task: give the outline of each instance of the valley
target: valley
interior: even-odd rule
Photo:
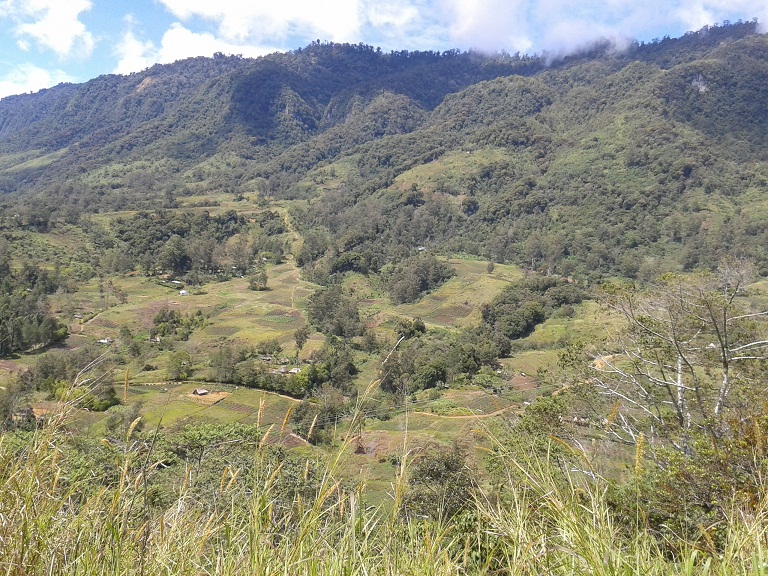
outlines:
[[[195,58],[0,100],[0,543],[0,564],[8,573],[223,574],[762,574],[768,542],[766,369],[768,242],[768,39],[753,22],[738,22],[616,50],[600,44],[564,58],[468,52],[382,52],[369,46],[317,42],[297,51],[255,58]]]

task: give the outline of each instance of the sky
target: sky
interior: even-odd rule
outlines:
[[[667,36],[675,37],[707,25],[757,18],[761,24],[768,24],[768,0],[139,0],[0,0],[0,96],[31,92],[63,82],[83,82],[102,74],[138,72],[156,63],[167,63],[193,56],[210,56],[216,52],[252,57],[304,47],[314,40],[369,44],[386,50],[425,50],[472,49],[490,52],[565,54],[606,38],[620,47],[632,39],[646,41]]]

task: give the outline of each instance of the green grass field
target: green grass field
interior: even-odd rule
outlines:
[[[435,290],[425,295],[416,303],[396,305],[392,304],[388,296],[372,285],[362,276],[358,275],[350,277],[345,284],[346,288],[361,298],[361,314],[369,326],[380,327],[390,331],[398,318],[421,318],[428,327],[450,328],[462,328],[476,325],[480,319],[480,306],[491,300],[510,282],[522,278],[523,274],[519,267],[496,264],[493,272],[487,273],[487,262],[475,260],[453,258],[446,261],[456,270],[456,275]]]
[[[431,162],[419,165],[397,176],[391,188],[397,190],[408,190],[415,184],[421,187],[422,191],[429,192],[439,191],[441,184],[466,178],[481,171],[485,167],[501,162],[509,163],[513,159],[505,148],[485,148],[472,151],[452,151]]]
[[[122,325],[144,342],[145,353],[135,360],[123,354],[126,362],[115,370],[116,391],[122,400],[124,379],[128,373],[127,404],[140,403],[145,426],[173,428],[202,421],[256,423],[277,433],[295,400],[275,394],[209,382],[215,374],[207,362],[211,352],[224,342],[252,345],[275,337],[283,346],[282,356],[292,357],[295,351],[293,332],[305,324],[306,299],[318,287],[301,279],[299,270],[290,262],[268,266],[268,291],[251,291],[245,277],[199,287],[184,287],[191,294],[181,297],[178,285],[136,274],[93,280],[81,285],[76,293],[54,295],[50,303],[71,329],[67,347],[76,348],[107,338],[117,347]],[[442,391],[427,391],[409,399],[407,406],[394,410],[373,404],[365,407],[366,422],[356,450],[350,452],[347,467],[350,477],[362,472],[375,495],[383,496],[394,472],[390,456],[406,445],[417,447],[433,442],[449,445],[459,438],[482,442],[484,427],[495,417],[510,417],[538,393],[537,371],[556,365],[560,348],[574,340],[594,342],[606,336],[605,316],[594,302],[584,302],[570,318],[551,318],[519,343],[521,350],[502,362],[503,371],[494,377],[496,392],[472,386]],[[350,275],[344,288],[359,300],[362,319],[385,341],[394,342],[392,329],[399,318],[422,318],[429,328],[454,330],[478,324],[480,305],[493,299],[506,285],[524,276],[519,267],[497,264],[490,273],[486,262],[457,256],[448,260],[457,275],[415,304],[393,305],[386,294],[363,275]],[[173,342],[173,349],[189,351],[196,381],[181,383],[168,382],[166,366],[171,352],[147,341],[153,318],[164,308],[191,315],[200,309],[207,319],[203,328],[193,331],[188,341]],[[379,378],[379,357],[357,352],[357,388],[361,393]],[[197,386],[229,394],[213,403],[193,397],[190,392]],[[32,364],[37,356],[27,355],[0,365],[0,374]],[[96,435],[103,434],[106,415],[89,414],[82,419]],[[323,344],[322,335],[314,332],[302,351],[304,359]],[[334,432],[337,443],[348,433],[343,422]],[[128,295],[125,303],[119,300],[110,286]]]

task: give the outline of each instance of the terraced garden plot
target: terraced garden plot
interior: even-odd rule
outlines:
[[[486,415],[495,413],[508,408],[512,405],[508,400],[481,390],[446,390],[443,394],[443,399],[454,402],[456,405],[464,407],[468,409],[475,415]]]
[[[273,310],[264,315],[260,319],[260,321],[275,324],[294,324],[299,327],[305,324],[302,314],[297,310]]]
[[[97,316],[85,323],[91,327],[99,327],[108,328],[114,330],[119,329],[119,325],[114,321],[101,316]]]
[[[233,411],[244,416],[240,421],[244,423],[256,423],[259,417],[260,403],[264,400],[264,407],[259,424],[269,425],[274,424],[278,426],[282,425],[284,418],[290,407],[299,401],[273,393],[252,389],[238,388],[225,400],[219,404],[221,408],[227,409],[231,406],[235,406]]]
[[[238,332],[238,328],[230,326],[208,326],[204,329],[206,333],[212,336],[219,337],[227,337],[232,336]]]
[[[425,295],[415,304],[393,305],[385,299],[376,300],[376,313],[392,316],[419,317],[428,325],[447,328],[458,327],[468,327],[480,322],[480,307],[494,298],[508,283],[523,276],[522,272],[514,266],[496,265],[492,273],[487,273],[487,263],[460,259],[449,259],[448,263],[457,271],[457,275],[432,292]],[[378,324],[384,323],[377,318]]]
[[[253,415],[256,410],[256,413],[259,409],[249,405],[236,403],[231,401],[221,406],[224,408],[232,412],[248,416]]]

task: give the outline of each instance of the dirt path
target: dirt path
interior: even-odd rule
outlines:
[[[297,243],[303,240],[301,236],[293,227],[287,213],[281,213],[284,222],[292,237],[291,248],[291,252],[296,255],[297,251],[295,249]],[[295,310],[295,291],[299,288],[301,281],[299,268],[294,264],[295,260],[286,258],[286,262],[291,265],[294,270],[299,276],[291,292],[291,308]]]

